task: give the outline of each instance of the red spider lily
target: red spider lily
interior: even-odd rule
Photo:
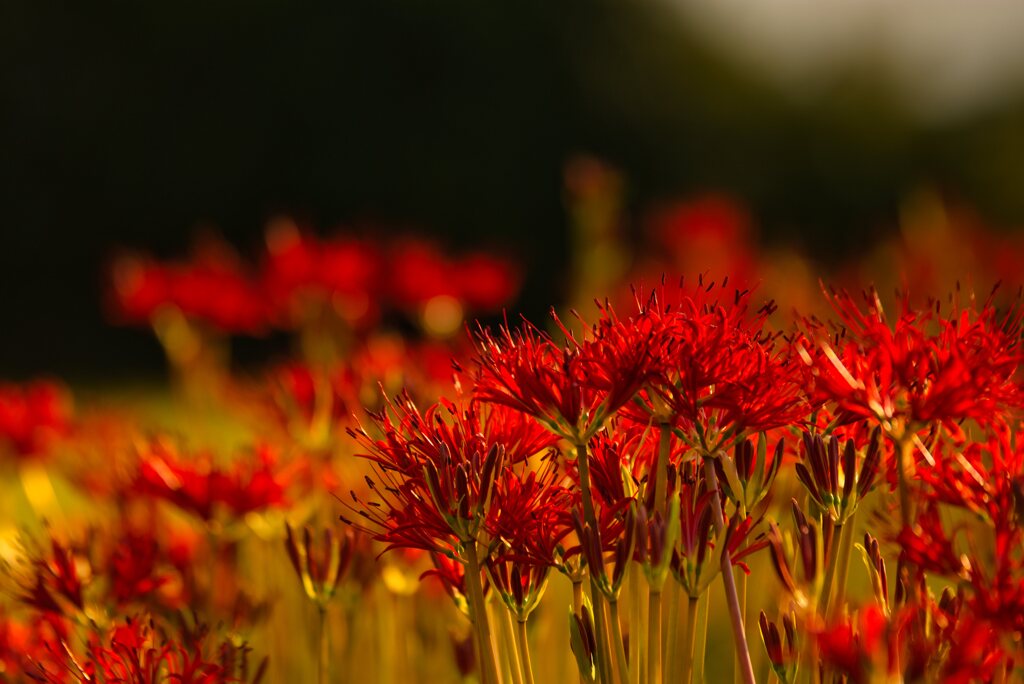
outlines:
[[[354,509],[375,538],[388,544],[388,548],[417,548],[436,553],[451,554],[455,545],[477,541],[489,513],[496,484],[505,466],[521,462],[554,446],[554,438],[517,412],[470,402],[465,409],[446,401],[432,406],[423,414],[406,395],[396,403],[389,401],[385,411],[371,415],[374,428],[384,434],[382,439],[375,439],[363,427],[349,432],[369,452],[363,455],[373,462],[381,485],[367,477],[367,482],[378,499],[364,502],[353,493]]]
[[[1019,528],[995,530],[994,567],[988,569],[974,561],[968,569],[968,579],[973,590],[967,600],[973,614],[992,623],[1005,632],[1024,634],[1024,560],[1021,556],[1022,536]]]
[[[55,440],[67,435],[71,431],[72,415],[72,403],[70,393],[57,382],[39,380],[24,385],[0,384],[0,452],[8,448],[18,456],[41,456],[47,452]]]
[[[162,263],[146,258],[132,256],[119,258],[112,268],[111,309],[115,319],[132,324],[151,324],[162,308],[175,308],[190,320],[204,324],[224,333],[260,333],[266,328],[268,313],[261,289],[245,271],[235,255],[220,244],[208,246],[199,252],[193,261],[185,263]]]
[[[1019,484],[1024,473],[1024,448],[1010,443],[1009,432],[999,430],[985,442],[975,442],[959,447],[944,440],[937,440],[928,448],[934,464],[918,471],[919,478],[925,484],[928,495],[936,501],[968,510],[981,517],[993,528],[1005,530],[1012,525],[1017,508]]]
[[[272,406],[274,417],[280,422],[286,433],[311,448],[323,447],[328,443],[340,423],[344,422],[359,403],[359,382],[352,367],[340,365],[321,372],[306,364],[289,363],[274,369],[271,374]]]
[[[357,547],[357,532],[349,528],[340,534],[328,528],[323,529],[322,545],[318,550],[313,542],[313,534],[308,527],[304,528],[301,543],[296,537],[290,525],[286,525],[286,539],[285,546],[291,563],[308,599],[324,607],[334,596],[349,567]]]
[[[129,533],[119,537],[106,562],[104,575],[109,578],[113,599],[120,606],[152,598],[156,591],[172,580],[171,575],[160,570],[163,559],[163,553],[156,539],[150,534]]]
[[[655,366],[660,376],[644,396],[645,411],[663,422],[671,422],[692,435],[694,441],[702,440],[709,451],[724,447],[735,437],[788,425],[803,419],[808,411],[802,388],[792,369],[792,357],[776,348],[776,336],[765,332],[765,320],[775,307],[770,302],[751,316],[751,292],[735,290],[730,300],[722,301],[716,298],[727,293],[725,281],[719,288],[699,280],[696,288],[660,288],[641,304],[642,311],[665,326],[669,340],[658,346],[662,356]]]
[[[33,680],[53,684],[65,684],[69,682],[122,682],[126,684],[156,684],[171,681],[181,684],[257,684],[265,674],[266,659],[257,667],[253,677],[249,678],[249,648],[232,645],[229,641],[222,642],[215,654],[207,653],[207,631],[203,628],[178,638],[172,637],[149,621],[128,619],[124,624],[115,626],[103,640],[94,638],[84,656],[76,656],[65,643],[51,645],[52,652],[60,653],[61,667],[49,666],[31,659],[25,673]]]
[[[50,558],[34,558],[31,563],[33,571],[28,586],[21,586],[17,597],[20,602],[44,613],[56,615],[69,615],[84,609],[83,590],[84,579],[80,574],[75,555],[71,548],[50,537]]]
[[[536,471],[519,474],[507,467],[499,476],[485,523],[488,534],[492,538],[493,556],[499,559],[511,559],[534,566],[551,567],[559,564],[564,554],[562,543],[572,530],[571,510],[576,500],[571,491],[556,482],[558,475],[551,461],[548,465]]]
[[[859,502],[874,486],[881,461],[880,431],[876,428],[870,442],[863,455],[859,459],[854,439],[847,440],[840,455],[840,440],[834,436],[823,438],[817,433],[804,432],[802,442],[802,463],[796,463],[795,472],[818,508],[836,524],[844,524],[853,514]]]
[[[322,241],[301,233],[293,223],[283,219],[271,226],[267,234],[267,251],[262,268],[262,284],[282,325],[289,326],[302,322],[317,314],[310,309],[327,306],[348,323],[363,328],[375,322],[380,314],[378,302],[384,265],[379,248],[371,242],[349,237],[338,237]]]
[[[4,676],[8,673],[17,673],[25,668],[25,663],[40,663],[48,669],[55,669],[58,665],[57,654],[52,653],[48,646],[67,636],[69,629],[62,625],[56,630],[51,619],[37,617],[24,622],[20,622],[6,615],[0,617],[0,676]]]
[[[303,464],[298,461],[282,468],[277,466],[277,457],[269,447],[261,446],[256,449],[255,463],[245,458],[238,458],[227,470],[214,466],[209,454],[202,454],[189,461],[182,460],[167,442],[158,441],[151,444],[142,457],[134,491],[167,500],[183,510],[191,512],[206,521],[212,520],[220,507],[236,517],[264,509],[284,506],[287,502],[286,489]]]
[[[709,268],[715,272],[729,273],[746,283],[753,282],[757,265],[754,251],[752,221],[746,209],[732,198],[718,194],[709,194],[660,208],[650,219],[650,229],[655,239],[667,249],[665,257],[670,260],[671,271],[687,273]]]
[[[913,528],[904,527],[896,539],[907,561],[922,571],[953,577],[965,576],[968,570],[964,558],[956,553],[953,542],[944,530],[937,506],[931,503],[918,515]]]
[[[500,327],[497,338],[484,328],[477,333],[478,367],[474,392],[480,400],[511,407],[535,418],[553,432],[575,443],[586,443],[618,409],[631,400],[647,381],[651,372],[651,346],[656,338],[653,329],[617,320],[609,309],[605,309],[603,318],[593,329],[591,338],[579,343],[570,334],[562,347],[529,323],[514,331],[507,326]]]
[[[938,605],[924,606],[906,605],[889,618],[880,607],[872,604],[860,609],[856,614],[820,632],[817,637],[821,661],[826,670],[845,676],[853,683],[868,682],[895,675],[902,681],[936,681],[958,683],[989,681],[1005,657],[995,630],[986,623],[958,615],[959,609],[950,610],[948,599]]]
[[[875,291],[867,292],[867,311],[862,310],[845,291],[827,295],[845,330],[831,342],[822,335],[819,323],[810,322],[808,333],[820,349],[813,354],[804,347],[803,353],[816,399],[836,402],[842,419],[870,418],[880,421],[886,429],[893,429],[894,421],[902,421],[915,429],[940,422],[955,435],[961,434],[957,422],[968,418],[988,426],[1004,421],[1008,412],[1024,406],[1024,392],[1016,376],[1022,353],[1019,330],[1022,311],[1020,306],[1000,317],[989,299],[978,309],[973,299],[964,308],[956,301],[944,316],[938,303],[924,310],[913,309],[904,296],[899,317],[890,326]]]
[[[511,263],[486,253],[478,252],[469,254],[458,260],[450,271],[455,277],[461,298],[471,309],[483,312],[499,310],[502,306],[511,302],[517,296],[521,282],[521,275]]]

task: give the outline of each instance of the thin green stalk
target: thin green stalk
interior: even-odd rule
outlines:
[[[610,655],[603,603],[603,597],[598,586],[597,580],[593,573],[588,571],[591,587],[591,596],[597,644],[597,654],[599,677],[602,684],[610,684]],[[598,527],[590,485],[589,470],[589,458],[586,443],[576,443],[577,463],[585,522],[595,531]]]
[[[704,592],[703,599],[700,603],[699,608],[697,632],[699,641],[698,641],[696,653],[694,660],[694,671],[693,681],[697,684],[704,682],[706,651],[708,632],[710,605],[710,597],[711,591],[709,589]]]
[[[618,600],[609,600],[609,605],[611,629],[611,635],[615,650],[612,655],[616,662],[619,684],[627,684],[629,680],[627,661],[619,615]]]
[[[492,642],[491,629],[483,594],[481,579],[481,573],[476,542],[464,544],[467,566],[465,580],[469,593],[470,611],[477,640],[479,660],[481,667],[482,680],[483,684],[499,684],[495,655]]]
[[[646,676],[642,671],[644,642],[642,633],[644,628],[642,616],[643,599],[640,579],[641,567],[634,563],[629,569],[629,610],[630,614],[629,641],[629,684],[640,684],[642,679],[646,682]]]
[[[597,641],[597,652],[599,668],[599,678],[602,684],[613,684],[611,661],[606,616],[606,602],[603,595],[597,585],[596,579],[591,575],[591,596],[595,622],[595,637]]]
[[[652,588],[649,594],[648,623],[648,672],[649,676],[647,682],[651,684],[661,684],[662,680],[661,627],[661,617],[662,609],[661,592]]]
[[[665,601],[668,612],[668,623],[662,647],[663,655],[663,667],[664,677],[670,682],[676,682],[679,656],[679,627],[681,607],[681,587],[677,582],[671,581],[669,587],[668,593]]]
[[[740,610],[744,626],[747,624],[747,605],[748,583],[748,575],[741,568],[738,572],[738,586]],[[735,659],[734,672],[734,683],[739,684],[742,680],[741,676],[742,672],[742,667],[737,654]],[[746,546],[746,540],[744,540],[740,548],[741,552]]]
[[[318,656],[318,684],[327,684],[328,680],[329,660],[329,638],[326,617],[327,615],[326,604],[322,604],[318,606],[318,625],[319,629],[318,634],[319,643]]]
[[[818,603],[818,612],[823,617],[828,614],[833,586],[840,553],[840,547],[843,537],[846,533],[846,525],[840,524],[836,524],[833,531],[828,555],[826,572],[823,583],[820,597]]]
[[[756,684],[752,667],[743,618],[740,607],[732,569],[731,559],[729,553],[722,553],[721,571],[730,618],[730,624],[732,629],[740,671],[744,684]],[[725,526],[721,505],[717,475],[711,458],[705,454],[704,464],[705,476],[712,495],[711,507],[716,530],[721,535]]]
[[[533,668],[530,655],[527,635],[526,620],[519,620],[517,632],[518,644],[518,649],[522,671],[525,678],[525,684],[534,684]]]
[[[845,596],[850,560],[855,534],[856,508],[843,527],[843,533],[837,561],[837,573],[834,591],[834,595],[827,614],[830,621],[841,615],[844,608]]]
[[[503,613],[504,617],[502,627],[502,637],[506,647],[505,650],[507,662],[512,679],[513,684],[524,684],[523,674],[521,670],[521,657],[518,644],[517,631],[513,624],[512,613],[505,605],[495,608]]]
[[[690,684],[693,671],[693,663],[697,630],[698,599],[690,595],[687,602],[687,615],[684,627],[682,646],[681,670],[679,678],[675,680],[683,684]]]

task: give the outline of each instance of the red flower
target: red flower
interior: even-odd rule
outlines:
[[[33,575],[29,580],[28,586],[21,586],[18,598],[24,604],[49,615],[68,616],[70,611],[80,611],[84,609],[83,593],[83,579],[80,575],[72,549],[51,537],[50,542],[50,559],[40,557],[32,560]]]
[[[500,407],[486,407],[474,401],[464,408],[450,402],[433,405],[422,414],[407,395],[395,403],[389,402],[384,412],[371,415],[374,429],[383,433],[383,439],[374,439],[365,428],[349,431],[368,452],[362,456],[374,462],[378,480],[366,479],[377,500],[363,502],[353,492],[354,510],[366,522],[362,523],[373,536],[393,548],[417,548],[441,554],[455,554],[458,545],[476,541],[490,510],[495,484],[506,465],[519,463],[554,446],[555,439],[519,413]]]
[[[534,417],[553,432],[574,442],[585,443],[617,411],[634,397],[653,375],[654,348],[660,341],[655,323],[649,319],[619,320],[609,308],[603,308],[601,319],[591,328],[583,341],[578,341],[563,327],[567,339],[562,347],[529,323],[514,331],[507,326],[500,327],[497,338],[482,328],[477,335],[478,369],[474,391],[478,398],[488,402],[505,405]]]
[[[135,491],[164,499],[208,521],[214,518],[218,508],[222,507],[234,517],[268,508],[281,507],[287,503],[286,489],[301,462],[289,467],[278,468],[275,455],[266,445],[257,448],[255,464],[250,459],[238,458],[228,470],[214,466],[209,454],[202,454],[190,461],[182,461],[166,442],[159,441],[151,444],[148,452],[143,454]]]
[[[180,263],[162,263],[143,257],[129,256],[119,258],[113,265],[110,304],[115,318],[131,324],[151,324],[162,308],[175,307],[188,319],[208,325],[224,333],[261,333],[266,326],[268,314],[261,289],[245,270],[235,254],[220,242],[203,245],[192,261]]]
[[[69,433],[71,429],[72,405],[70,394],[65,388],[55,382],[40,380],[24,385],[0,384],[0,451],[7,445],[17,456],[35,456],[44,455],[55,440]]]
[[[901,302],[900,316],[890,326],[875,291],[867,293],[867,311],[863,311],[846,292],[833,293],[828,298],[845,329],[831,340],[822,334],[819,322],[808,323],[808,335],[819,348],[812,353],[804,339],[802,349],[815,399],[836,402],[845,421],[864,417],[880,420],[887,429],[896,418],[910,424],[915,429],[940,422],[955,435],[961,434],[956,422],[969,418],[987,426],[1004,422],[1009,412],[1024,406],[1024,392],[1016,375],[1022,355],[1020,340],[1021,307],[1004,315],[998,314],[988,299],[979,310],[972,299],[966,307],[956,302],[944,316],[938,303],[924,310],[913,309],[905,297]]]
[[[99,681],[138,684],[155,684],[172,680],[178,684],[243,684],[260,682],[266,669],[266,660],[258,667],[250,680],[248,647],[234,645],[228,640],[213,649],[209,646],[207,629],[201,627],[192,633],[186,632],[179,637],[173,636],[150,621],[130,619],[123,624],[116,625],[105,634],[92,633],[86,654],[75,655],[66,644],[51,644],[50,649],[62,659],[60,666],[52,666],[30,659],[26,672],[33,680],[55,684]]]
[[[262,268],[262,283],[280,323],[289,326],[299,323],[311,315],[310,306],[328,306],[348,323],[363,327],[376,321],[379,313],[380,282],[384,268],[379,248],[371,242],[347,237],[338,237],[322,241],[300,233],[294,224],[286,220],[272,225],[267,235],[268,250]]]
[[[802,387],[793,370],[793,359],[775,346],[777,337],[765,331],[766,318],[775,308],[770,302],[751,315],[751,292],[737,290],[730,294],[725,280],[719,287],[699,280],[696,288],[659,288],[641,305],[644,315],[659,321],[668,338],[655,348],[661,355],[655,366],[658,376],[645,396],[645,412],[660,421],[673,423],[685,430],[702,434],[709,448],[723,448],[736,436],[790,425],[803,419],[809,411]],[[643,415],[634,413],[639,421],[647,422]]]
[[[111,551],[107,560],[105,573],[110,581],[113,598],[119,606],[142,601],[152,600],[156,591],[171,581],[171,575],[160,568],[165,564],[166,555],[157,540],[150,534],[129,532],[117,540],[117,544]]]

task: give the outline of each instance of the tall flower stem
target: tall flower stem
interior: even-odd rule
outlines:
[[[499,684],[496,661],[491,634],[491,629],[483,594],[481,579],[481,573],[476,542],[469,542],[464,544],[464,550],[467,566],[465,577],[466,584],[469,592],[471,618],[476,633],[483,684]]]
[[[617,670],[620,684],[628,684],[629,680],[627,661],[619,615],[619,605],[618,600],[609,600],[611,635],[614,645],[615,650],[612,655],[616,662]]]
[[[663,676],[670,682],[677,682],[677,665],[679,658],[679,629],[681,602],[681,586],[673,580],[669,585],[666,605],[668,612],[668,623],[663,644]]]
[[[913,433],[906,427],[903,433],[896,439],[897,457],[898,488],[902,523],[904,527],[911,527],[914,521],[913,504],[911,495],[908,471],[912,457],[913,447]]]
[[[518,620],[517,629],[518,652],[522,670],[525,681],[525,684],[534,684],[533,670],[527,635],[526,620]]]
[[[741,568],[736,574],[738,577],[738,588],[740,612],[744,626],[746,625],[747,611],[748,579],[748,575]],[[742,665],[737,654],[734,671],[734,680],[735,684],[739,684],[742,680]],[[741,545],[740,550],[745,549],[747,543],[745,539]],[[741,515],[746,516],[746,511],[741,509]]]
[[[700,603],[699,608],[697,628],[697,633],[699,639],[694,660],[693,682],[700,683],[704,681],[705,663],[710,607],[710,588],[704,592],[703,600]]]
[[[721,570],[737,654],[739,668],[744,684],[755,684],[755,680],[745,633],[745,629],[732,569],[731,559],[729,553],[722,553]],[[715,527],[718,533],[722,534],[725,528],[724,518],[722,512],[718,480],[711,455],[705,454],[704,463],[705,477],[712,494],[711,505]]]
[[[828,614],[834,582],[840,554],[840,547],[843,539],[846,534],[846,525],[840,523],[835,525],[832,535],[828,556],[826,572],[823,583],[820,597],[818,603],[819,612],[823,617]]]
[[[522,664],[519,641],[516,628],[513,624],[512,612],[504,606],[499,606],[495,608],[503,614],[502,627],[502,637],[505,644],[506,657],[513,684],[524,684],[524,678],[522,670]]]
[[[850,560],[855,534],[856,508],[843,526],[842,535],[837,562],[837,573],[834,588],[834,596],[831,601],[827,615],[830,621],[842,614],[844,608],[845,596]]]
[[[640,582],[641,569],[639,565],[634,563],[629,569],[629,594],[630,604],[629,609],[630,617],[629,640],[629,684],[638,684],[642,681],[646,681],[646,674],[642,670],[644,647],[643,632],[644,628],[642,612],[643,601],[641,581]]]
[[[649,594],[648,631],[648,676],[647,683],[652,684],[662,684],[662,660],[661,619],[662,609],[661,592],[652,587]]]
[[[329,640],[327,620],[327,607],[325,603],[318,606],[318,637],[319,641],[318,658],[318,684],[327,684],[328,680],[329,660]]]
[[[597,580],[593,573],[589,571],[591,588],[591,596],[597,643],[597,658],[600,681],[604,684],[610,684],[610,657],[607,626],[605,622],[605,616],[603,596],[598,586]],[[580,442],[575,445],[577,457],[577,466],[580,480],[581,496],[585,522],[594,530],[599,530],[591,491],[589,473],[589,457],[586,442]]]
[[[687,616],[683,631],[681,667],[680,677],[676,680],[682,684],[690,684],[693,672],[693,663],[697,630],[698,606],[698,601],[696,597],[689,596],[687,603]]]

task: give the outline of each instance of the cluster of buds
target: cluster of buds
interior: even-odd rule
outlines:
[[[298,538],[290,525],[286,524],[286,536],[285,545],[289,559],[308,599],[322,609],[333,599],[348,570],[357,546],[355,531],[349,528],[340,533],[330,528],[324,528],[319,548],[314,544],[313,533],[309,527],[303,528],[301,540]]]
[[[858,504],[872,489],[876,483],[881,461],[880,428],[875,428],[871,435],[868,445],[861,455],[852,439],[848,439],[841,448],[839,438],[807,432],[803,435],[801,456],[804,461],[795,465],[795,473],[822,514],[838,526],[846,523],[855,512]]]

